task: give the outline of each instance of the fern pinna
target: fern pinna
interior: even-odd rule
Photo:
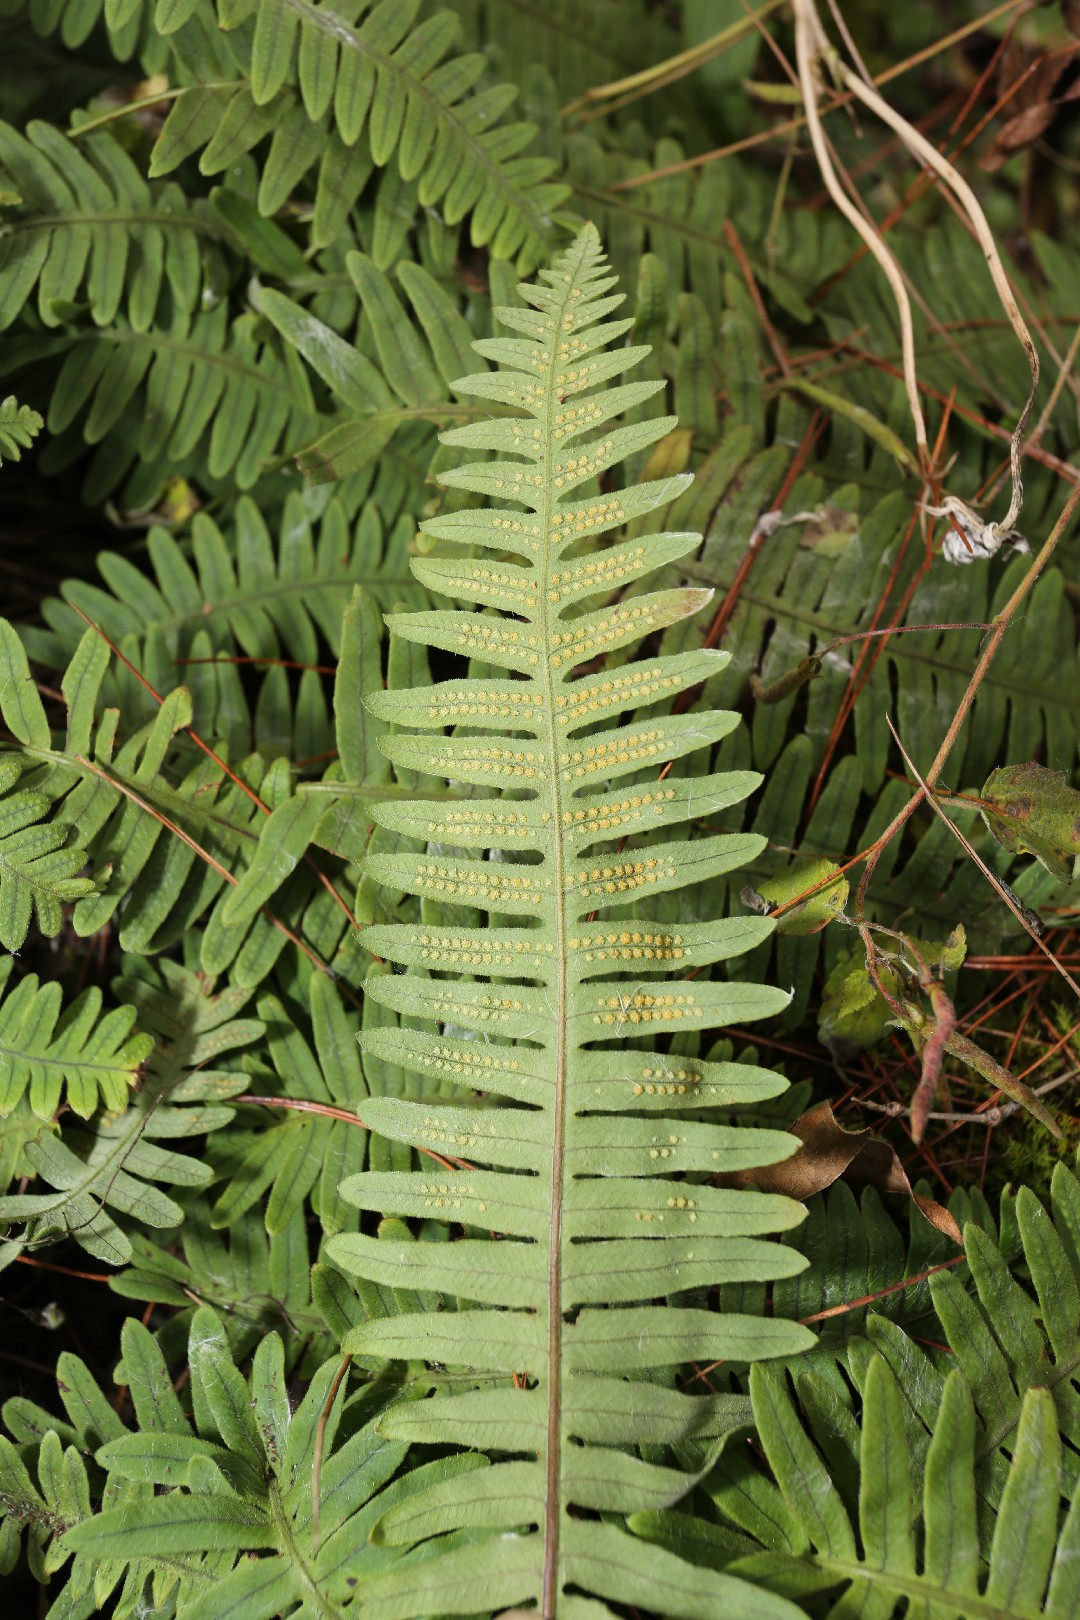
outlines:
[[[403,1020],[365,1035],[365,1050],[440,1084],[438,1100],[366,1099],[365,1121],[382,1136],[429,1150],[447,1169],[359,1174],[343,1192],[363,1209],[464,1226],[465,1236],[447,1244],[343,1233],[328,1243],[332,1260],[372,1282],[446,1293],[461,1304],[372,1320],[345,1338],[346,1351],[450,1368],[454,1391],[400,1403],[381,1424],[392,1439],[471,1446],[499,1457],[412,1497],[379,1523],[379,1537],[412,1552],[364,1588],[364,1614],[383,1620],[529,1604],[549,1620],[603,1615],[603,1598],[690,1620],[794,1616],[788,1602],[634,1541],[610,1516],[676,1502],[694,1483],[667,1449],[692,1439],[717,1442],[743,1420],[742,1401],[684,1394],[675,1387],[678,1364],[792,1355],[810,1341],[807,1330],[783,1320],[706,1308],[704,1291],[720,1283],[764,1282],[800,1268],[799,1255],[764,1236],[793,1225],[801,1210],[788,1199],[714,1186],[709,1177],[779,1160],[793,1147],[788,1135],[712,1120],[708,1110],[748,1104],[784,1089],[781,1078],[751,1065],[704,1062],[637,1044],[778,1011],[787,998],[775,990],[698,978],[702,969],[757,944],[770,925],[757,917],[680,927],[661,896],[724,872],[757,854],[762,840],[746,835],[672,836],[694,819],[718,816],[757,784],[750,773],[668,774],[665,764],[716,743],[737,724],[733,714],[661,709],[721,668],[724,655],[700,649],[593,670],[597,661],[697,612],[710,593],[684,587],[634,595],[632,583],[694,549],[698,536],[645,534],[605,547],[597,539],[668,504],[686,480],[667,478],[616,491],[599,482],[609,469],[670,431],[671,417],[611,427],[663,384],[604,386],[648,351],[616,344],[632,323],[604,319],[620,302],[592,226],[501,321],[522,337],[476,344],[503,368],[457,384],[514,412],[446,433],[444,443],[495,455],[446,474],[445,482],[496,503],[434,518],[424,528],[447,552],[413,564],[421,583],[470,607],[392,615],[394,633],[509,673],[372,696],[369,706],[395,728],[382,743],[395,764],[478,789],[471,797],[376,804],[370,813],[381,826],[426,844],[426,852],[371,855],[368,875],[424,902],[422,922],[374,925],[363,936],[372,953],[419,971],[372,975],[365,991]],[[582,603],[615,594],[611,605],[579,612]]]

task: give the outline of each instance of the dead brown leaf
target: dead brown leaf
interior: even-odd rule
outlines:
[[[842,1176],[854,1185],[872,1185],[881,1193],[903,1194],[912,1200],[929,1223],[957,1244],[963,1243],[958,1224],[948,1209],[934,1200],[915,1193],[894,1148],[868,1128],[850,1131],[840,1125],[827,1101],[804,1113],[789,1129],[803,1144],[790,1158],[778,1164],[732,1174],[718,1179],[722,1185],[750,1187],[762,1191],[782,1194],[801,1201],[828,1188]]]
[[[997,130],[993,142],[980,161],[980,167],[989,172],[999,170],[1012,154],[1039,139],[1050,126],[1063,102],[1075,98],[1077,91],[1076,81],[1065,77],[1080,50],[1080,42],[1073,42],[1040,55],[1029,54],[1014,40],[1012,49],[1003,59],[999,73],[999,93],[1007,93],[1018,80],[1023,80],[1021,87],[1011,98],[1012,113]]]

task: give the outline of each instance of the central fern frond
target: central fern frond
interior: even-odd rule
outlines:
[[[475,345],[502,368],[454,385],[519,412],[446,433],[444,443],[495,455],[447,474],[444,481],[496,503],[436,518],[424,528],[447,552],[413,564],[421,583],[469,608],[393,615],[395,634],[507,672],[372,696],[370,708],[398,729],[382,741],[394,764],[480,790],[472,798],[375,805],[370,813],[383,827],[426,843],[426,852],[371,855],[368,875],[424,902],[424,922],[370,927],[364,941],[378,956],[422,971],[369,977],[365,992],[404,1020],[366,1034],[365,1049],[434,1083],[432,1101],[372,1097],[364,1106],[371,1129],[468,1167],[358,1175],[343,1190],[360,1208],[465,1227],[459,1241],[438,1243],[342,1234],[328,1244],[335,1262],[376,1283],[445,1292],[460,1305],[373,1320],[345,1339],[347,1351],[452,1368],[455,1390],[398,1404],[381,1425],[395,1439],[496,1451],[500,1460],[456,1474],[385,1515],[379,1537],[416,1550],[365,1588],[365,1613],[383,1620],[533,1603],[547,1620],[605,1613],[597,1597],[688,1618],[792,1616],[789,1603],[635,1541],[603,1517],[673,1503],[693,1485],[668,1447],[722,1436],[741,1422],[742,1402],[678,1392],[674,1372],[683,1362],[748,1361],[798,1352],[809,1334],[786,1321],[704,1307],[705,1289],[790,1275],[801,1258],[766,1235],[790,1227],[802,1213],[789,1199],[715,1186],[713,1178],[786,1157],[793,1139],[712,1114],[776,1095],[785,1082],[754,1065],[701,1061],[667,1039],[780,1010],[780,992],[701,977],[702,971],[759,943],[770,924],[759,918],[678,925],[669,892],[708,881],[757,855],[764,840],[748,835],[687,836],[688,824],[740,801],[758,781],[751,773],[682,774],[664,767],[720,740],[737,724],[734,714],[663,709],[723,668],[725,654],[701,650],[601,667],[608,656],[699,611],[710,593],[685,587],[638,594],[635,582],[697,547],[694,534],[641,534],[604,545],[601,538],[671,501],[687,480],[670,478],[614,490],[605,475],[671,430],[671,417],[611,426],[663,384],[604,386],[648,351],[616,344],[632,322],[605,320],[620,302],[591,225],[518,307],[498,314],[520,336]]]

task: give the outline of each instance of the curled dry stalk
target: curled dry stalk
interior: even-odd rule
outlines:
[[[821,61],[834,55],[812,0],[793,0],[797,70],[811,143],[822,179],[836,207],[853,227],[879,265],[893,294],[899,316],[904,386],[913,427],[919,466],[928,477],[930,459],[926,426],[919,396],[911,305],[900,267],[879,230],[859,209],[844,190],[836,171],[820,113],[819,100],[822,87]]]
[[[1039,385],[1040,364],[1036,346],[1016,300],[989,223],[973,190],[956,168],[884,98],[866,78],[843,61],[826,36],[813,0],[793,0],[799,78],[815,157],[831,198],[861,237],[885,274],[897,305],[900,324],[904,384],[921,467],[930,475],[926,430],[918,394],[911,306],[900,267],[878,229],[861,212],[842,189],[831,157],[818,106],[823,63],[827,63],[836,81],[892,130],[912,153],[947,185],[959,203],[983,253],[1002,309],[1027,357],[1031,375],[1031,388],[1010,441],[1011,500],[1003,522],[984,524],[953,496],[929,512],[950,517],[968,554],[954,548],[953,561],[966,561],[982,547],[990,554],[1005,540],[1013,537],[1023,502],[1022,455],[1024,438]]]

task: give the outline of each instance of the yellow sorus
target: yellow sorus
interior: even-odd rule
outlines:
[[[675,934],[621,930],[573,937],[569,940],[569,949],[583,951],[586,962],[603,961],[665,961],[680,960],[685,954],[682,936]]]
[[[629,996],[600,996],[595,1004],[603,1010],[593,1015],[593,1024],[611,1026],[624,1023],[641,1024],[656,1022],[669,1023],[702,1015],[702,1005],[693,994],[672,994],[654,995],[639,993]]]

